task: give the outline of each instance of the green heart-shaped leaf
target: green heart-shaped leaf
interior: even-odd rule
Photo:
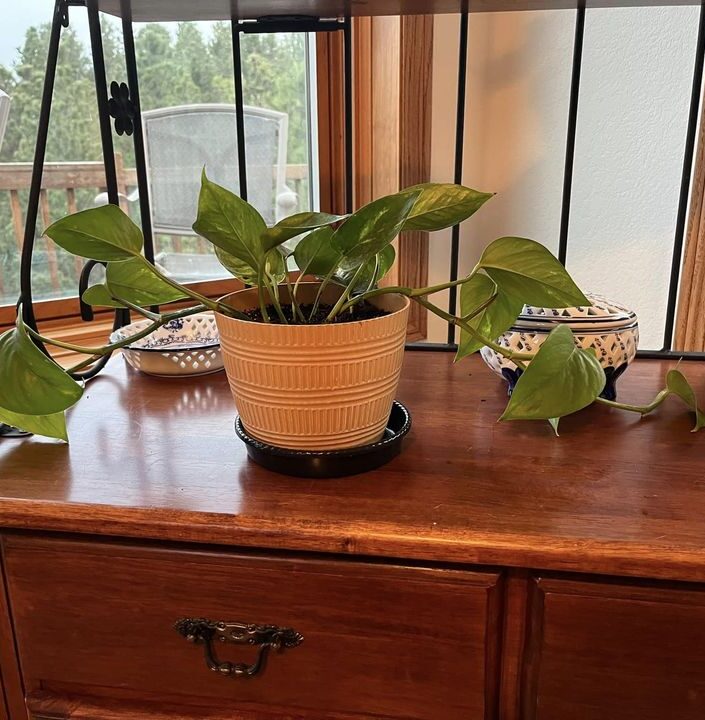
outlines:
[[[247,263],[219,248],[215,246],[215,254],[223,266],[235,277],[240,280],[245,284],[255,286],[258,282],[258,278],[257,271]],[[275,279],[277,283],[282,282],[286,274],[286,259],[277,247],[267,254],[264,265],[267,273]]]
[[[276,247],[267,253],[265,263],[265,272],[277,283],[281,283],[285,279],[287,272],[287,258],[280,248]]]
[[[59,439],[68,442],[68,438],[65,417],[63,412],[47,415],[30,415],[15,413],[0,407],[0,421],[6,424],[34,434]]]
[[[109,204],[69,215],[51,225],[44,233],[61,247],[74,255],[101,261],[122,261],[127,260],[141,253],[143,241],[141,230],[119,207]]]
[[[204,169],[202,176],[198,207],[198,216],[193,226],[193,230],[216,246],[255,269],[259,269],[264,261],[265,251],[260,237],[267,229],[264,220],[254,207],[233,193],[208,179]]]
[[[369,288],[377,286],[379,282],[390,270],[393,265],[396,258],[396,252],[393,245],[389,244],[381,252],[367,262],[365,266],[358,276],[355,285],[352,289],[352,293],[358,293],[366,291]],[[357,268],[346,271],[342,271],[336,275],[336,279],[341,285],[346,286],[351,282],[357,270]]]
[[[335,231],[327,226],[313,231],[300,240],[294,251],[294,261],[303,275],[307,274],[322,278],[327,276],[337,265],[341,257],[341,252],[331,243]]]
[[[247,263],[229,253],[217,246],[214,247],[216,256],[222,265],[235,277],[247,285],[255,285],[257,282],[257,271]]]
[[[93,307],[102,307],[123,308],[127,306],[113,298],[106,284],[96,284],[89,286],[83,294],[81,299],[87,304]]]
[[[571,330],[565,325],[558,325],[545,340],[517,383],[507,406],[500,420],[536,419],[550,420],[573,413],[591,404],[602,392],[606,381],[604,371],[594,354],[577,347]]]
[[[563,266],[543,245],[528,239],[513,237],[503,237],[492,242],[484,251],[478,264],[506,294],[525,304],[543,307],[562,307],[587,306],[591,304],[574,282]]]
[[[669,393],[677,396],[695,413],[696,419],[695,425],[692,432],[696,432],[705,427],[705,414],[699,409],[697,396],[685,376],[678,369],[672,369],[667,373],[666,384]]]
[[[549,418],[548,421],[552,428],[556,437],[559,437],[559,426],[560,418]]]
[[[396,251],[393,245],[390,244],[383,249],[370,263],[375,263],[376,259],[376,275],[374,283],[376,285],[387,275],[392,268],[396,259]]]
[[[466,322],[489,340],[495,340],[513,325],[523,307],[523,302],[507,294],[500,288],[487,276],[483,274],[477,274],[460,287],[460,307],[462,316],[469,315],[497,292],[495,300],[477,316]],[[460,340],[455,360],[457,361],[480,350],[484,344],[466,331],[461,329]]]
[[[272,227],[265,230],[261,237],[263,249],[267,251],[307,231],[330,225],[334,223],[345,219],[348,215],[336,215],[319,212],[303,212],[285,218]]]
[[[82,394],[82,388],[53,361],[36,347],[28,335],[19,314],[16,327],[4,333],[0,338],[0,407],[15,413],[33,415],[50,415],[61,412],[78,401]]]
[[[106,271],[106,277],[104,285],[96,285],[89,287],[82,297],[85,303],[95,306],[122,307],[121,303],[113,298],[119,298],[141,307],[166,304],[189,297],[182,292],[171,286],[154,273],[149,263],[141,257],[118,263],[108,263]]]
[[[389,245],[400,232],[420,193],[418,190],[404,192],[384,197],[370,203],[351,215],[334,233],[331,243],[341,252],[340,270],[346,272],[356,269],[367,262]]]
[[[420,194],[403,226],[404,230],[434,231],[453,226],[472,216],[488,200],[493,197],[494,193],[483,193],[461,185],[445,183],[426,183],[407,188],[409,191],[420,190]]]
[[[166,304],[189,297],[178,289],[172,286],[157,275],[150,263],[141,257],[122,263],[109,263],[106,270],[106,284],[112,295],[126,300],[141,307],[152,305]]]

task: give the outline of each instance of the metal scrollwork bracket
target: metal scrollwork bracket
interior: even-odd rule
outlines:
[[[61,25],[65,28],[69,27],[69,12],[70,0],[59,0],[56,7],[56,11],[59,17]]]
[[[110,115],[114,120],[114,124],[115,130],[118,135],[126,135],[130,136],[134,133],[135,119],[137,115],[137,108],[135,104],[129,87],[126,83],[113,81],[110,85],[110,96],[108,102],[108,111]]]
[[[175,624],[175,630],[189,642],[204,645],[205,660],[209,669],[224,676],[249,677],[257,675],[264,667],[269,651],[296,647],[303,642],[303,636],[294,630],[273,625],[263,625],[229,622],[212,621],[202,618],[183,618]],[[254,646],[258,648],[256,659],[252,664],[244,663],[235,663],[219,660],[213,646],[214,642],[228,643],[240,645]]]

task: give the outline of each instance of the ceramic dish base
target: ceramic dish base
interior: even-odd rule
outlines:
[[[403,439],[411,427],[411,417],[406,407],[395,400],[383,438],[378,442],[358,447],[327,451],[310,451],[286,449],[270,445],[255,438],[247,432],[238,416],[235,423],[236,434],[246,444],[248,456],[258,464],[280,474],[308,478],[334,478],[364,473],[384,465],[400,453]]]
[[[605,387],[599,396],[603,398],[612,401],[616,401],[617,395],[616,383],[619,378],[629,367],[626,363],[617,367],[608,367],[604,369],[606,380]],[[508,393],[510,396],[522,373],[521,369],[514,370],[505,367],[500,372],[508,384]]]
[[[30,436],[33,434],[28,432],[20,430],[17,428],[1,423],[0,424],[0,438],[21,438]]]
[[[200,372],[192,372],[186,375],[178,373],[173,373],[169,374],[165,373],[159,373],[147,371],[142,368],[138,369],[125,358],[125,363],[136,371],[148,376],[153,377],[167,379],[175,379],[179,380],[186,379],[191,379],[203,376],[213,375],[225,371],[222,366],[210,369]]]

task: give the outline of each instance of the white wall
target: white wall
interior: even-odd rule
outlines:
[[[697,28],[697,7],[587,10],[567,267],[584,290],[599,292],[633,307],[641,317],[643,349],[661,346]],[[558,243],[575,11],[476,14],[470,15],[464,184],[499,194],[461,229],[461,272],[469,272],[486,243],[505,234],[532,237],[556,252]],[[434,42],[432,180],[452,181],[453,171],[459,16],[436,16]],[[435,234],[431,242],[430,283],[441,282],[448,277],[449,231]],[[443,322],[429,318],[430,340],[443,341],[447,330]]]

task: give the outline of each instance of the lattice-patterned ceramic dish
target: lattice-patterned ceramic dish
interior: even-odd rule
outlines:
[[[219,335],[213,314],[202,313],[171,321],[151,334],[124,347],[122,351],[126,361],[134,368],[147,374],[159,376],[189,376],[213,373],[223,369]],[[113,332],[110,338],[111,342],[120,341],[136,334],[149,325],[151,321],[144,319],[128,325]]]
[[[636,356],[639,338],[638,318],[633,311],[597,295],[587,294],[593,306],[557,309],[526,306],[513,326],[496,341],[504,347],[524,353],[535,353],[557,323],[568,324],[573,332],[577,343],[585,349],[592,348],[604,369],[606,377],[606,385],[602,395],[608,399],[616,399],[616,381]],[[508,381],[511,392],[521,373],[514,363],[485,346],[480,352],[487,365],[496,373]]]

